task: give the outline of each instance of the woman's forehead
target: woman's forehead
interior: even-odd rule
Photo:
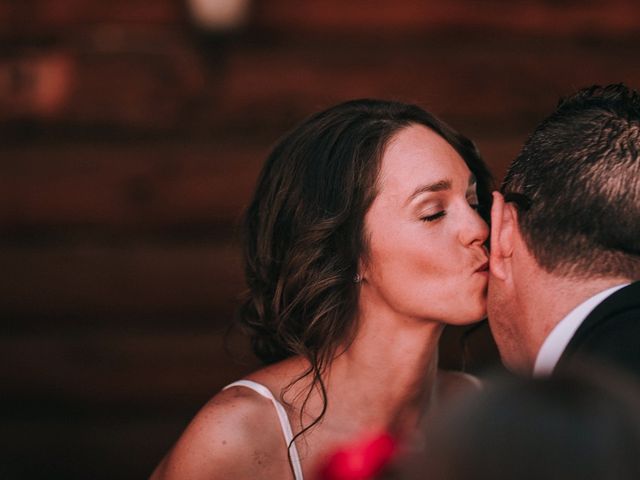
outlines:
[[[466,188],[469,182],[470,172],[466,164],[454,148],[443,138],[432,130],[422,125],[412,125],[397,132],[390,141],[382,156],[378,186],[380,194],[384,190],[400,193],[405,192],[409,195],[422,185],[427,185],[439,182],[450,182],[453,188]]]

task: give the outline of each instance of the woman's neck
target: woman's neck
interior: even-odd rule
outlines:
[[[366,318],[361,316],[357,333],[353,341],[330,365],[327,372],[328,392],[337,398],[331,403],[342,405],[352,410],[356,416],[354,420],[386,430],[398,428],[417,419],[428,403],[435,383],[438,359],[438,343],[443,327],[442,323],[410,319],[403,319],[398,316],[371,312]]]
[[[339,347],[334,358],[323,371],[322,376],[327,398],[327,416],[323,419],[324,428],[339,430],[345,435],[365,431],[392,431],[399,434],[413,427],[429,404],[436,382],[438,358],[438,342],[445,324],[440,322],[414,318],[407,318],[378,306],[361,305],[359,316],[356,320],[356,334],[351,342]],[[302,424],[306,424],[320,416],[324,403],[319,384],[309,393],[310,376],[285,390],[283,400],[299,412],[303,402],[307,399],[302,414]],[[266,381],[273,381],[273,385],[286,385],[309,368],[309,362],[301,357],[295,357],[264,371],[278,372],[278,379],[268,375]]]

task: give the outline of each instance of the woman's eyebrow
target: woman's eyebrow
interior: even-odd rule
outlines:
[[[408,198],[407,203],[411,202],[415,197],[423,193],[430,192],[438,192],[451,189],[452,183],[451,179],[444,179],[436,182],[423,185],[417,187],[414,191]]]

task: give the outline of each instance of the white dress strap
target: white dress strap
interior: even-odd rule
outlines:
[[[289,453],[291,461],[291,465],[295,480],[303,480],[303,475],[300,460],[296,446],[293,441],[293,435],[288,416],[284,407],[274,396],[270,390],[265,386],[259,383],[249,380],[240,380],[230,384],[222,389],[225,390],[232,387],[239,386],[245,387],[254,391],[264,397],[271,400],[276,410],[287,447],[290,445]]]

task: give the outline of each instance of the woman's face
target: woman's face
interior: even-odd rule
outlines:
[[[488,235],[488,227],[476,211],[477,199],[475,180],[462,158],[441,136],[421,125],[413,125],[399,131],[390,141],[382,158],[378,183],[378,193],[365,217],[365,234],[368,239],[367,252],[361,263],[360,272],[362,277],[361,300],[372,302],[376,312],[388,312],[409,318],[438,321],[450,324],[464,324],[482,319],[485,315],[488,272],[488,255],[483,245]]]

